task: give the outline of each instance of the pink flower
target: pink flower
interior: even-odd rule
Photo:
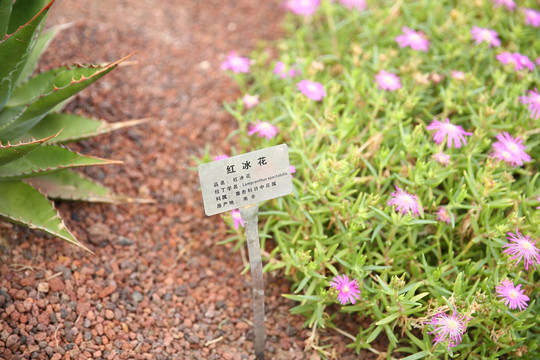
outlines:
[[[538,197],[537,200],[538,201],[540,202],[540,197]],[[536,209],[540,209],[540,206],[539,206],[537,207],[536,208]]]
[[[238,56],[233,50],[228,56],[226,60],[221,64],[221,70],[230,70],[236,73],[248,73],[250,68],[250,62],[248,58]]]
[[[488,29],[484,28],[480,28],[476,26],[473,26],[471,33],[473,37],[477,44],[484,42],[488,43],[490,48],[491,47],[496,46],[494,47],[500,46],[501,43],[498,37],[498,34],[493,30]]]
[[[540,93],[539,93],[537,88],[536,87],[534,91],[532,90],[528,91],[528,96],[521,96],[519,99],[522,104],[528,104],[528,110],[529,110],[531,114],[531,118],[537,119],[537,121],[540,117]]]
[[[525,14],[526,18],[525,23],[534,27],[539,27],[540,25],[540,12],[536,11],[537,10],[526,8],[522,9]]]
[[[438,153],[433,155],[433,158],[438,162],[446,166],[447,165],[449,164],[450,160],[450,156],[447,154],[440,152]]]
[[[441,144],[444,140],[445,137],[447,137],[447,147],[451,148],[453,143],[456,148],[461,148],[461,142],[467,144],[465,136],[470,136],[473,134],[465,131],[462,127],[458,125],[454,125],[450,123],[448,118],[446,118],[444,123],[434,119],[432,123],[427,126],[427,130],[437,130],[433,135],[433,139],[437,144]]]
[[[452,223],[451,222],[451,216],[446,207],[444,207],[440,206],[437,212],[437,220],[442,221],[440,222],[445,222],[448,224]]]
[[[506,6],[507,9],[511,11],[515,10],[517,7],[517,6],[513,0],[492,0],[496,7],[503,6],[503,5]]]
[[[519,53],[514,53],[504,52],[496,56],[497,60],[498,60],[505,65],[510,63],[514,65],[514,70],[519,71],[525,68],[529,69],[529,71],[534,71],[534,63],[526,56]]]
[[[522,166],[524,161],[527,162],[531,161],[531,157],[526,153],[524,152],[525,146],[521,144],[524,142],[519,138],[514,138],[510,135],[505,132],[502,134],[498,134],[496,137],[498,141],[493,144],[494,151],[495,152],[491,155],[499,160],[505,161],[513,166]]]
[[[535,62],[536,64],[540,66],[540,57],[536,59]]]
[[[239,210],[237,209],[231,211],[231,215],[233,220],[235,229],[238,229],[240,225],[243,227],[244,227],[244,223]]]
[[[399,47],[403,48],[408,46],[415,50],[420,50],[426,52],[428,52],[429,42],[423,33],[412,30],[407,27],[403,27],[402,30],[404,34],[396,37],[397,44],[398,42]]]
[[[322,100],[326,95],[325,89],[321,83],[315,82],[308,80],[301,80],[297,85],[298,88],[304,95],[313,100],[318,101]]]
[[[260,138],[261,137],[265,137],[269,140],[276,136],[278,132],[278,128],[268,122],[264,121],[257,120],[257,122],[253,125],[251,125],[248,134],[250,136],[256,133],[258,133]]]
[[[540,250],[537,248],[534,240],[532,240],[530,236],[522,235],[519,231],[517,228],[516,235],[509,231],[508,233],[507,239],[511,242],[502,246],[507,248],[502,252],[512,255],[509,260],[516,259],[517,260],[514,266],[517,265],[523,258],[525,270],[529,270],[528,269],[531,264],[535,269],[537,264],[540,264]]]
[[[224,159],[229,158],[229,156],[225,154],[221,154],[223,155],[219,155],[214,158],[214,161],[218,161]]]
[[[285,2],[285,8],[297,15],[308,16],[313,15],[319,6],[320,0],[289,0]]]
[[[422,209],[418,202],[418,198],[415,194],[410,194],[400,188],[395,184],[396,191],[390,194],[393,198],[386,203],[390,206],[397,205],[397,210],[402,214],[406,213],[410,211],[413,219],[415,215],[420,215],[420,209]]]
[[[525,310],[528,306],[527,301],[530,301],[529,297],[524,294],[521,288],[521,284],[514,286],[513,282],[507,279],[501,281],[500,285],[496,286],[497,297],[502,297],[501,301],[504,301],[507,306],[512,310],[517,308],[521,311]]]
[[[296,172],[296,170],[295,166],[291,165],[289,166],[290,170],[291,175],[292,174]]]
[[[428,334],[435,334],[434,345],[447,340],[448,342],[448,351],[452,347],[459,345],[462,341],[462,337],[466,330],[467,324],[471,319],[470,317],[457,313],[454,309],[452,317],[441,311],[432,317],[430,321],[425,323],[432,326],[434,330]]]
[[[342,5],[348,9],[357,9],[358,11],[362,11],[366,9],[367,5],[365,0],[339,0],[340,4]]]
[[[330,286],[335,289],[339,292],[337,300],[343,305],[347,304],[349,301],[353,304],[355,304],[356,300],[360,298],[359,294],[361,293],[358,287],[356,279],[350,280],[347,276],[343,275],[337,275],[339,276],[332,278],[334,279],[330,282]]]
[[[386,72],[385,70],[381,70],[376,76],[376,80],[378,84],[378,87],[383,90],[394,91],[399,89],[403,86],[402,85],[398,76],[392,73]]]
[[[259,102],[259,96],[257,95],[253,95],[245,94],[243,98],[243,102],[244,106],[246,109],[250,109],[257,105]]]
[[[287,72],[284,62],[278,61],[275,66],[273,72],[276,75],[283,79],[287,78],[288,77],[293,78],[296,76],[300,75],[300,71],[293,65]]]
[[[453,78],[457,80],[464,80],[465,78],[465,73],[461,71],[452,71],[451,74],[452,78]]]

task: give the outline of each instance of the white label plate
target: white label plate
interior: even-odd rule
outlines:
[[[284,144],[200,165],[198,169],[204,204],[205,214],[209,216],[290,194],[292,193],[292,179],[289,164],[288,147]]]

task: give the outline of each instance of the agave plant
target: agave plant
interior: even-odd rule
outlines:
[[[121,127],[133,125],[139,121],[132,121],[110,124],[106,122],[58,112],[70,97],[93,83],[117,67],[124,59],[103,66],[97,65],[86,66],[78,65],[61,67],[32,76],[40,56],[59,30],[58,26],[42,33],[43,23],[54,0],[0,0],[0,71],[0,217],[12,222],[38,229],[86,249],[65,226],[50,199],[58,199],[109,202],[119,202],[128,198],[113,195],[107,188],[71,170],[77,167],[112,164],[120,162],[80,154],[65,148],[63,144],[108,132]]]

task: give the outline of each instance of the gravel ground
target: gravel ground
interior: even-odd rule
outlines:
[[[121,67],[78,95],[67,108],[68,112],[101,118],[112,122],[140,118],[153,118],[147,124],[69,146],[83,153],[123,160],[125,165],[88,169],[83,172],[120,193],[157,199],[153,205],[114,205],[71,203],[59,203],[58,208],[75,235],[96,254],[91,255],[61,241],[26,229],[0,222],[0,359],[254,359],[252,345],[250,276],[239,274],[244,265],[240,253],[231,252],[231,246],[219,246],[215,243],[227,237],[225,225],[220,217],[205,218],[193,156],[201,156],[207,143],[212,144],[212,154],[227,153],[230,146],[224,139],[235,126],[235,121],[223,110],[222,103],[243,95],[218,67],[231,49],[245,56],[261,42],[278,38],[282,33],[279,24],[284,14],[278,2],[241,0],[230,1],[214,0],[197,1],[57,0],[49,16],[48,25],[74,22],[52,44],[42,61],[40,71],[67,63],[110,62],[134,52],[131,66]],[[305,348],[310,332],[302,329],[303,319],[287,313],[293,303],[280,296],[290,290],[282,273],[266,274],[267,359],[320,359],[315,351]],[[334,332],[320,334],[320,344],[334,343],[338,359],[360,359],[375,358],[370,352],[356,355],[345,348],[348,339]],[[346,324],[353,333],[360,321]]]

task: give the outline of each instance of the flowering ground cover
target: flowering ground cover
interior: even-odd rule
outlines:
[[[372,342],[383,337],[388,343],[387,356],[410,359],[459,357],[464,358],[536,358],[540,336],[538,294],[540,255],[539,245],[540,225],[540,95],[538,91],[540,70],[540,4],[535,1],[351,1],[290,0],[284,4],[290,13],[285,24],[287,35],[276,44],[277,56],[271,57],[267,51],[237,55],[237,68],[229,58],[221,67],[235,77],[245,97],[225,105],[238,122],[238,129],[232,133],[240,153],[285,142],[289,147],[295,193],[263,204],[260,213],[263,248],[268,248],[265,271],[283,273],[293,282],[292,293],[283,295],[297,302],[291,313],[305,315],[305,325],[314,331],[329,327],[350,338],[351,349],[372,349]],[[234,216],[224,216],[234,234],[230,240],[242,246],[242,223]],[[332,343],[321,343],[316,347],[323,358],[332,356]],[[220,154],[209,153],[206,161]]]

